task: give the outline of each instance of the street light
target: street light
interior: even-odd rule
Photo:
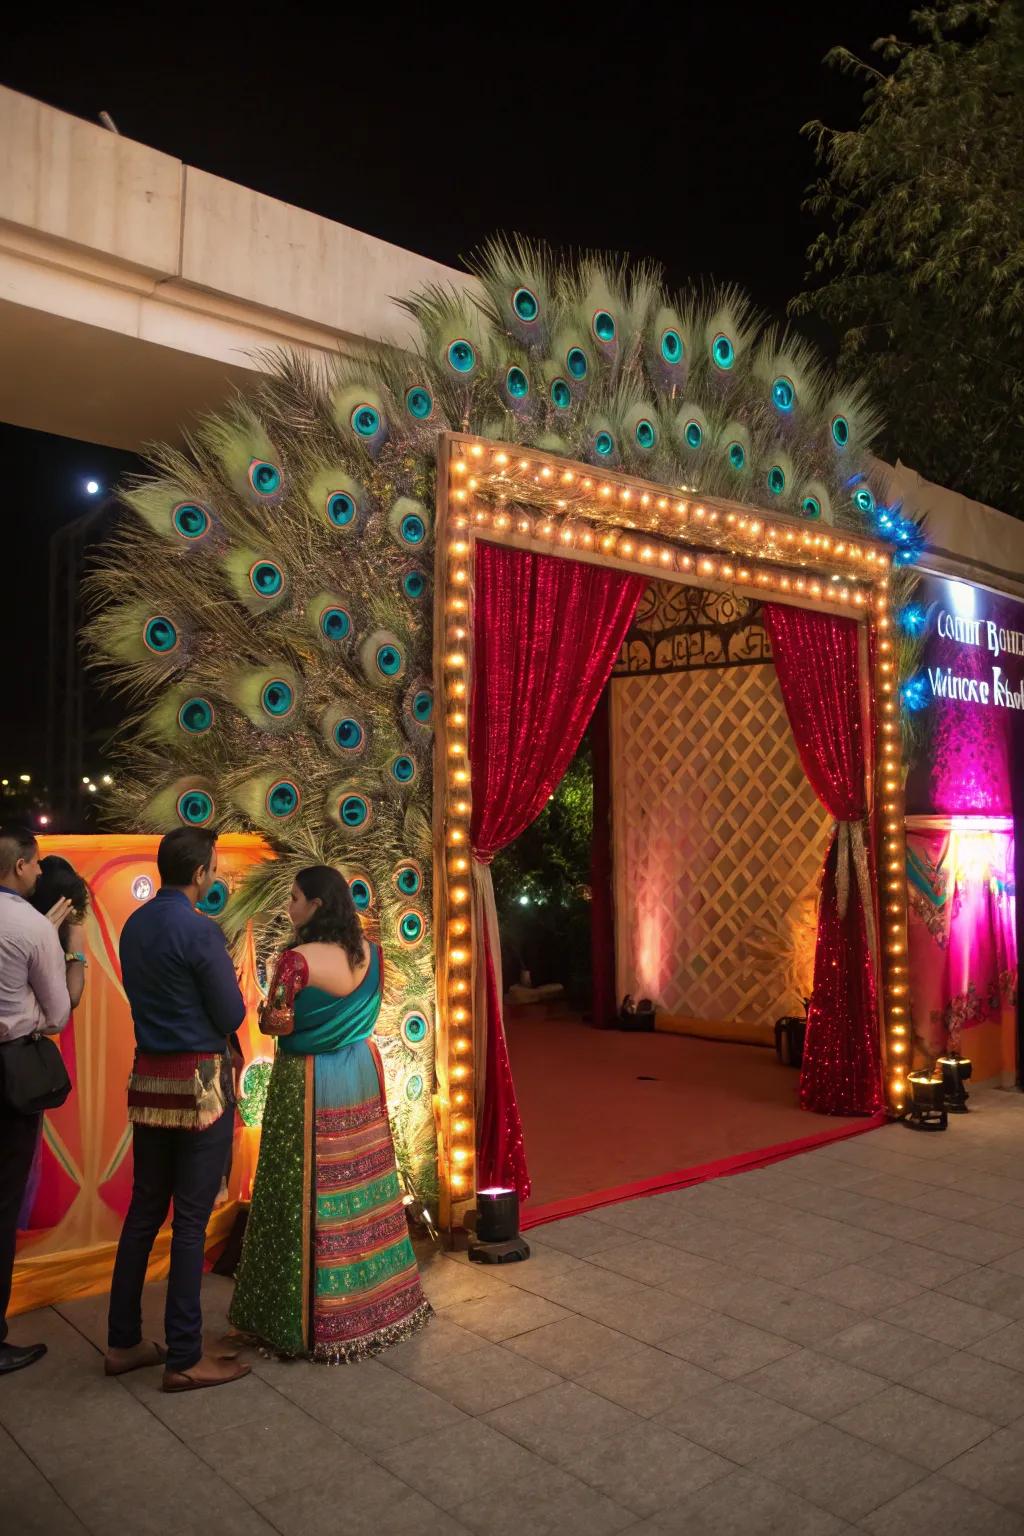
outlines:
[[[89,479],[86,483],[85,489],[90,496],[98,494],[101,488],[99,482],[94,479]]]

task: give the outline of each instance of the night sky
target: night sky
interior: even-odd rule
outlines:
[[[842,42],[864,55],[878,34],[906,33],[909,4],[871,2],[849,7],[791,3],[783,8],[725,4],[659,8],[627,6],[610,22],[596,5],[552,16],[535,7],[479,20],[468,7],[451,23],[435,7],[412,18],[381,5],[323,21],[302,8],[175,8],[173,13],[91,7],[57,26],[47,10],[20,7],[5,23],[0,82],[86,119],[108,110],[121,132],[211,172],[453,265],[497,229],[516,230],[558,246],[607,248],[661,261],[671,282],[682,285],[706,275],[741,283],[762,306],[778,315],[802,284],[811,226],[799,208],[814,171],[811,150],[798,131],[812,117],[843,128],[856,123],[862,87],[821,66],[827,48]],[[38,774],[43,764],[48,539],[54,528],[87,509],[83,483],[91,474],[106,485],[136,463],[127,455],[0,426],[12,515],[4,519],[26,621],[11,603],[0,605],[0,646],[20,662],[7,672],[3,758],[15,749]]]

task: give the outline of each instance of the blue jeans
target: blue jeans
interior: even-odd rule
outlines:
[[[165,1314],[168,1371],[185,1371],[195,1365],[203,1353],[201,1298],[205,1232],[221,1182],[233,1134],[234,1110],[230,1108],[212,1125],[203,1131],[133,1126],[134,1177],[131,1202],[120,1237],[111,1288],[108,1327],[108,1346],[128,1349],[141,1342],[141,1298],[151,1248],[173,1200],[172,1237]]]

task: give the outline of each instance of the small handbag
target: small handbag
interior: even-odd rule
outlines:
[[[51,1038],[35,1033],[2,1045],[0,1049],[0,1092],[7,1108],[16,1114],[31,1115],[61,1106],[70,1094],[72,1085],[59,1048]]]

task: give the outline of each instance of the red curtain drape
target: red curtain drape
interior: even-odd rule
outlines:
[[[601,567],[477,541],[475,556],[473,614],[473,682],[470,711],[469,750],[473,789],[471,841],[484,902],[494,906],[486,865],[535,820],[566,771],[607,681],[646,581]],[[483,950],[487,1019],[485,1093],[478,1114],[478,1186],[515,1186],[523,1199],[529,1192],[529,1180],[503,1025],[493,923],[478,922],[478,941]]]
[[[609,1028],[614,1023],[617,1009],[615,964],[615,931],[612,883],[613,864],[612,855],[610,744],[610,683],[602,693],[595,709],[591,725],[593,773],[593,827],[590,880],[591,886],[590,924],[591,939],[592,1021],[597,1028]]]
[[[866,804],[866,754],[860,683],[858,623],[795,607],[767,604],[764,613],[782,694],[802,765],[818,798],[837,823],[826,858],[819,911],[813,988],[800,1085],[801,1105],[816,1112],[847,1115],[876,1113],[883,1105],[874,955],[874,905]]]

